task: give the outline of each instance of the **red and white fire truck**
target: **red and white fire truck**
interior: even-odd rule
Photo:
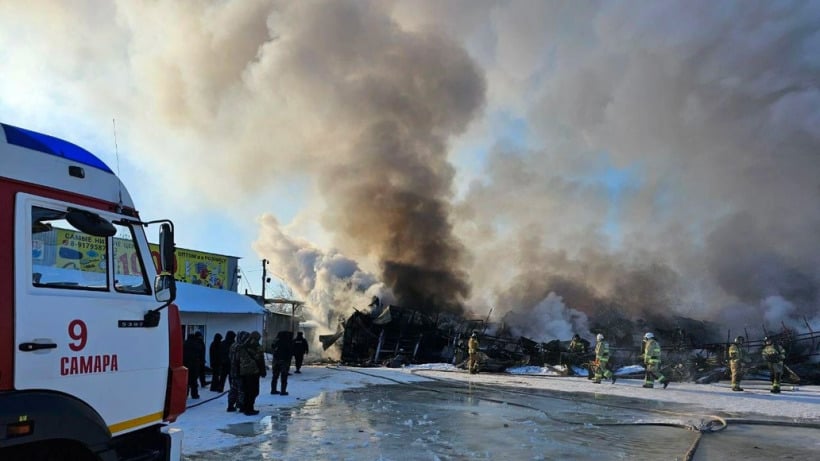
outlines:
[[[182,365],[182,338],[172,270],[174,263],[173,227],[170,221],[142,222],[124,185],[107,165],[85,149],[58,138],[0,123],[0,461],[178,460],[180,455],[182,432],[167,425],[185,410],[187,371]],[[143,229],[154,223],[159,230],[159,249],[152,254]]]

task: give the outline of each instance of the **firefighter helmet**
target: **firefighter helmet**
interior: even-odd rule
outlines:
[[[735,343],[742,344],[745,340],[746,339],[742,336],[737,336],[734,341]]]
[[[573,337],[574,340],[580,340],[580,336],[579,334],[575,334]]]
[[[772,344],[773,342],[772,338],[768,336],[765,336],[763,340],[766,345]]]
[[[649,340],[654,338],[654,334],[650,332],[648,332],[644,335],[644,339]]]
[[[596,340],[599,341],[599,342],[604,340],[604,335],[599,333],[596,337]]]
[[[471,337],[476,338],[477,336],[477,332],[475,331],[473,331],[471,335]]]

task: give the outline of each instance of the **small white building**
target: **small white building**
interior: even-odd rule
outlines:
[[[207,347],[209,347],[216,333],[220,333],[224,339],[227,331],[232,330],[237,333],[243,330],[248,332],[257,331],[262,332],[264,319],[266,311],[251,297],[229,290],[209,288],[205,286],[182,283],[177,283],[177,298],[175,302],[179,307],[184,338],[198,331],[202,332]]]

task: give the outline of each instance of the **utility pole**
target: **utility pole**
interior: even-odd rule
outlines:
[[[301,308],[303,304],[302,302],[298,301],[291,301],[291,331],[295,336],[295,313],[297,308]]]
[[[267,280],[268,280],[266,274],[266,267],[269,261],[267,259],[263,259],[262,264],[263,269],[262,272],[262,288],[261,290],[262,300],[263,306],[265,303],[265,292]]]

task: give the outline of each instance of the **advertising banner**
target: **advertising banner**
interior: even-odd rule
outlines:
[[[32,257],[40,264],[53,265],[60,268],[77,269],[86,272],[106,272],[106,238],[92,236],[65,229],[54,229],[55,255],[51,258],[45,256],[43,240],[37,239],[34,245]],[[176,248],[174,277],[177,281],[221,289],[234,289],[228,275],[235,271],[236,258],[181,248]],[[114,261],[116,265],[116,273],[128,275],[141,273],[138,257],[132,241],[125,239],[114,238]],[[159,246],[155,244],[148,244],[155,267],[159,265]]]
[[[106,266],[106,239],[102,237],[97,237],[62,229],[55,229],[56,233],[57,250],[56,257],[56,266],[60,268],[73,269],[77,269],[87,272],[105,272]]]
[[[215,288],[224,288],[228,283],[228,257],[224,256],[185,249],[177,248],[175,252],[176,264],[175,277],[178,281]],[[151,250],[155,257],[155,265],[158,260],[159,252],[159,247],[156,245],[151,245]]]

